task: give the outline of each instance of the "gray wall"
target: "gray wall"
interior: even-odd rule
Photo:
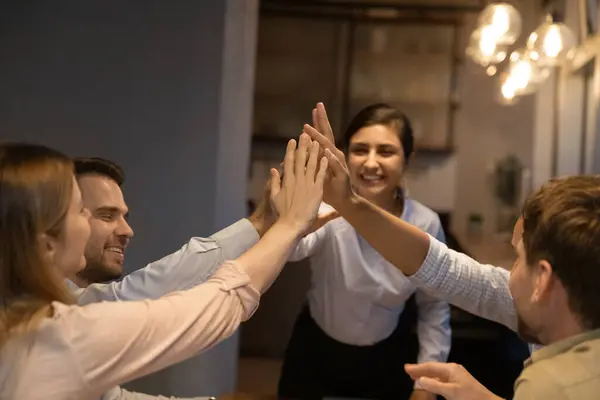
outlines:
[[[131,271],[180,247],[192,235],[208,235],[244,215],[252,106],[255,42],[258,5],[256,0],[166,1],[65,0],[45,1],[20,0],[1,2],[0,10],[0,139],[32,141],[51,145],[71,155],[96,155],[112,159],[123,165],[127,173],[125,195],[131,209],[131,222],[136,234],[127,257],[126,268]],[[204,355],[135,385],[137,389],[176,395],[220,394],[234,390],[237,359],[237,336]]]

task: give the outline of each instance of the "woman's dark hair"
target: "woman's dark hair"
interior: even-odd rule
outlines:
[[[366,107],[359,111],[356,115],[350,122],[345,132],[343,139],[343,144],[346,149],[348,148],[352,137],[362,128],[375,125],[383,125],[392,128],[398,135],[403,147],[405,163],[407,163],[409,158],[413,151],[414,147],[414,139],[412,127],[408,118],[403,113],[387,104],[381,103],[377,103]]]

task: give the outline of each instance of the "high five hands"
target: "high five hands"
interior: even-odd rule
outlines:
[[[308,134],[312,140],[319,144],[323,155],[327,158],[329,165],[327,177],[324,187],[324,201],[333,206],[336,210],[341,210],[347,202],[354,200],[356,196],[352,188],[350,180],[350,176],[346,162],[344,153],[336,147],[334,135],[323,103],[318,103],[316,107],[312,112],[313,126],[308,124],[304,125],[304,132]]]
[[[338,208],[344,206],[346,201],[352,201],[354,193],[351,188],[348,170],[343,152],[336,148],[334,136],[323,103],[318,103],[316,108],[312,112],[312,118],[314,127],[308,124],[304,125],[304,131],[299,140],[306,140],[318,143],[319,153],[319,158],[325,157],[328,161],[328,166],[323,191],[323,201],[333,206],[336,210],[318,215],[307,230],[306,234],[313,232],[332,220],[339,217]],[[261,236],[270,228],[277,219],[277,213],[273,201],[271,179],[266,185],[261,199],[254,213],[249,219]],[[288,144],[288,151],[297,147],[290,140]],[[285,167],[282,162],[285,171],[279,172],[282,176],[282,184],[286,175]]]
[[[275,222],[278,218],[279,214],[277,210],[278,197],[282,195],[278,193],[274,193],[274,190],[278,190],[272,177],[265,186],[261,199],[254,212],[249,219],[261,237]],[[318,157],[314,155],[308,159],[317,160],[318,166],[313,166],[320,169],[320,161],[324,155],[317,142],[311,142],[310,137],[306,134],[302,134],[299,139],[298,148],[296,148],[296,140],[289,141],[286,153],[289,157],[294,152],[298,153],[303,148],[308,149],[309,153],[312,151],[318,153]],[[312,221],[305,233],[306,235],[317,230],[330,221],[339,217],[338,211],[334,210],[329,212],[318,214]],[[286,176],[290,177],[290,171],[296,172],[288,166],[288,172],[285,171],[285,164],[283,161],[280,166],[282,171],[272,170],[271,173],[276,175],[276,179],[280,180],[282,185],[290,184],[289,180],[286,182]],[[300,157],[299,161],[305,159]]]

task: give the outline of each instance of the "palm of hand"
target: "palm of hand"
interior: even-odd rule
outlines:
[[[323,200],[335,208],[339,206],[345,199],[352,195],[353,191],[350,179],[349,170],[347,166],[344,153],[335,147],[335,138],[323,104],[319,103],[312,113],[314,128],[308,125],[304,128],[318,133],[328,140],[321,144],[322,149],[326,149],[338,160],[343,172],[335,175],[330,172],[325,181],[323,189]]]

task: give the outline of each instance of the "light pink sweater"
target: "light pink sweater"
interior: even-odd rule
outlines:
[[[53,303],[54,316],[43,321],[39,328],[27,334],[11,338],[0,351],[0,400],[98,400],[107,389],[161,369],[190,357],[213,346],[233,334],[241,322],[249,318],[258,306],[260,295],[250,283],[250,279],[241,267],[233,262],[227,262],[207,282],[186,291],[176,292],[156,300],[124,302],[104,302],[81,306]]]

